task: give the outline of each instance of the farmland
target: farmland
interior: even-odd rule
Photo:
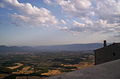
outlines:
[[[34,76],[42,78],[44,78],[42,77],[46,78],[50,76],[61,74],[73,71],[78,70],[85,68],[90,67],[94,65],[94,54],[92,53],[88,53],[90,52],[83,53],[82,51],[80,52],[70,52],[63,51],[59,52],[17,52],[11,53],[13,52],[9,52],[3,53],[5,54],[0,53],[0,76],[1,74],[4,78],[8,76],[14,75],[15,77],[10,78],[13,79],[18,78],[18,79],[23,76],[29,75],[30,76]]]

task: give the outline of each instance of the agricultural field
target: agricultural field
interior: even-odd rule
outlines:
[[[85,52],[87,53],[80,51],[82,52],[69,52],[63,51],[61,52],[14,52],[16,53],[9,52],[3,53],[5,54],[0,53],[0,79],[7,79],[7,77],[12,77],[9,79],[18,79],[22,78],[23,79],[24,76],[29,76],[34,77],[45,78],[45,79],[50,76],[61,74],[73,71],[78,70],[89,67],[94,66],[94,54],[89,52]]]

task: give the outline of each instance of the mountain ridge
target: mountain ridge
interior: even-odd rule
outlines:
[[[27,51],[77,51],[90,50],[94,50],[98,48],[100,48],[104,45],[101,43],[91,43],[87,44],[73,44],[59,45],[44,46],[10,46],[0,45],[0,52],[15,52],[22,51],[20,52],[24,51],[26,52]]]

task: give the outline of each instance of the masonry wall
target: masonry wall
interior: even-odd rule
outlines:
[[[115,59],[120,59],[120,47],[114,46],[107,46],[109,47],[105,47],[101,49],[95,50],[95,62],[96,66],[98,64],[104,63],[110,61],[117,60]]]

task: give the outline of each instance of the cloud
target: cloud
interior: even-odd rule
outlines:
[[[92,9],[90,0],[57,0],[57,5],[58,3],[59,7],[60,5],[63,10],[64,11],[69,14],[71,15],[69,16],[83,17],[88,16],[86,15],[90,15],[89,14],[90,9]]]
[[[80,23],[74,20],[73,22],[73,26],[80,27],[84,27],[86,25],[81,23]]]
[[[55,5],[56,4],[56,0],[43,0],[43,2],[49,5]]]
[[[65,20],[61,19],[61,23],[63,24],[67,24]]]
[[[19,0],[2,0],[1,3],[4,7],[5,8],[9,8],[13,9],[17,11],[17,13],[13,14],[11,14],[11,16],[14,22],[15,20],[15,23],[20,24],[24,24],[22,25],[27,24],[28,24],[32,26],[48,26],[46,27],[51,26],[57,24],[58,22],[55,16],[53,15],[52,14],[48,9],[44,8],[39,8],[35,6],[33,6],[29,3],[21,3],[17,1]]]
[[[120,23],[120,1],[114,0],[99,0],[101,1],[97,0],[96,2],[96,6],[95,10],[96,16],[100,19],[107,20],[107,22],[112,24],[115,23]]]
[[[62,11],[62,12],[66,13],[67,19],[68,17],[71,21],[72,22],[68,22],[65,26],[67,25],[67,31],[72,32],[80,33],[83,32],[92,32],[97,33],[95,32],[108,33],[114,33],[115,31],[118,32],[120,31],[120,0],[56,0],[56,4],[61,7]],[[116,30],[116,28],[118,29],[119,27],[119,30]],[[52,0],[48,0],[51,1],[52,4]],[[54,2],[55,4],[55,1]],[[78,20],[75,20],[76,19]]]
[[[44,3],[49,4],[53,3],[52,2],[51,0],[44,0]]]
[[[116,0],[57,0],[57,4],[62,8],[62,10],[72,16],[77,17],[91,18],[93,16],[99,19],[107,20],[107,21],[111,23],[118,22],[120,21],[120,1]]]
[[[56,18],[57,17],[53,15],[52,12],[47,9],[42,7],[40,8],[37,7],[32,5],[29,3],[21,3],[17,1],[19,0],[1,0],[0,7],[5,8],[12,9],[16,10],[16,13],[12,14],[11,15],[11,16],[13,20],[13,24],[17,25],[28,26],[43,26],[48,27],[53,26],[58,29],[60,30],[77,33],[77,34],[83,32],[94,33],[98,32],[103,33],[115,33],[116,30],[117,34],[120,30],[120,0],[44,0],[45,3],[52,6],[55,5],[60,7],[61,13],[62,15],[59,17],[64,17],[64,19],[60,19],[60,20]],[[53,8],[55,8],[54,6]]]

